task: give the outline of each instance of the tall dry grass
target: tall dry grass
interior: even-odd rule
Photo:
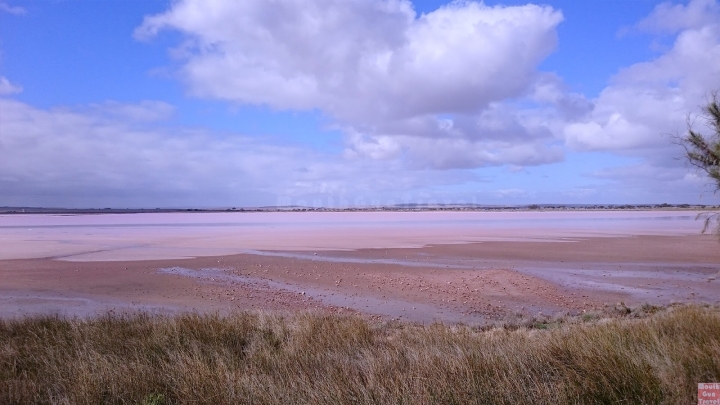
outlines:
[[[147,315],[109,316],[87,320],[46,317],[0,321],[0,404],[98,404],[102,403],[165,404],[181,403],[204,404],[425,404],[429,403],[450,404],[683,404],[696,403],[697,382],[720,381],[720,310],[693,306],[675,308],[640,319],[614,318],[587,322],[543,324],[547,329],[501,327],[479,330],[462,326],[420,325],[368,321],[360,317],[304,313],[283,316],[259,313],[242,313],[226,317],[199,315],[165,317]]]

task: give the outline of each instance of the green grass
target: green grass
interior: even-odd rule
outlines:
[[[361,317],[308,313],[287,314],[241,313],[226,317],[210,315],[154,316],[144,314],[121,316],[110,315],[88,320],[43,317],[0,321],[0,404],[171,404],[180,403],[203,404],[466,404],[696,404],[697,382],[720,382],[720,311],[716,308],[685,306],[661,310],[655,309],[638,318],[627,316],[556,319],[549,322],[528,321],[527,325],[542,324],[541,329],[514,324],[480,330],[463,326],[417,325],[394,322],[369,321]]]

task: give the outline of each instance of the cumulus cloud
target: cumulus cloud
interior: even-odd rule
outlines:
[[[0,75],[0,96],[14,94],[22,92],[23,88],[20,86],[12,84],[6,77]]]
[[[668,140],[660,135],[681,132],[685,129],[687,113],[697,113],[711,91],[720,89],[720,5],[715,0],[694,0],[686,5],[660,4],[641,25],[679,30],[672,46],[668,51],[651,61],[638,63],[621,70],[609,86],[600,93],[591,112],[586,119],[569,123],[563,130],[569,147],[581,150],[609,150],[621,152],[629,152],[669,146]]]
[[[562,20],[562,13],[545,6],[491,7],[472,1],[455,1],[427,14],[418,15],[408,0],[338,0],[218,1],[184,0],[174,3],[167,12],[147,17],[134,35],[147,41],[165,29],[183,32],[185,39],[174,52],[180,59],[180,75],[192,95],[246,104],[262,104],[278,109],[321,110],[347,132],[347,157],[374,159],[400,158],[411,165],[441,168],[475,167],[508,163],[530,165],[563,159],[557,150],[547,145],[553,136],[545,129],[514,113],[497,113],[505,100],[523,97],[548,76],[537,71],[537,66],[557,45],[556,27]],[[543,141],[537,140],[539,131],[547,138]]]
[[[334,156],[299,147],[279,146],[240,134],[211,132],[193,128],[169,126],[163,122],[173,107],[157,101],[145,101],[135,104],[108,102],[83,107],[39,109],[15,100],[2,98],[0,102],[0,183],[0,205],[86,206],[166,206],[273,205],[282,197],[311,200],[319,196],[344,197],[351,200],[359,195],[393,195],[402,190],[473,181],[477,178],[472,173],[442,172],[405,172],[398,170],[394,162],[369,165],[366,161],[350,164]]]
[[[188,54],[183,70],[184,77],[195,94],[247,103],[264,104],[283,109],[321,109],[341,118],[413,117],[420,114],[474,111],[493,101],[520,94],[531,81],[537,64],[554,49],[556,41],[555,27],[562,19],[561,14],[549,8],[530,5],[521,7],[489,7],[473,2],[455,2],[428,14],[417,16],[408,1],[386,0],[356,1],[317,0],[302,2],[287,0],[270,2],[258,0],[244,2],[184,0],[176,3],[166,13],[147,17],[135,36],[146,38],[164,29],[176,29],[188,35]]]
[[[692,0],[684,5],[667,2],[658,5],[649,16],[637,24],[636,28],[672,40],[669,47],[653,59],[623,68],[600,93],[589,112],[583,116],[565,122],[560,131],[568,148],[575,151],[603,151],[633,159],[635,163],[588,173],[590,178],[607,181],[602,189],[625,200],[640,202],[657,201],[658,197],[669,202],[681,202],[695,199],[711,189],[706,188],[707,180],[688,169],[683,158],[683,151],[672,141],[672,136],[685,133],[688,120],[692,123],[712,92],[720,88],[720,3],[716,0]],[[702,124],[694,128],[703,131]]]
[[[555,49],[562,13],[547,6],[490,7],[475,1],[456,1],[420,16],[408,0],[214,0],[177,0],[163,13],[146,17],[134,37],[148,41],[168,30],[182,33],[173,53],[179,77],[191,95],[239,104],[265,105],[275,110],[319,111],[345,135],[343,153],[333,154],[307,148],[276,145],[248,135],[173,126],[174,106],[152,99],[135,103],[103,102],[82,106],[41,109],[4,97],[0,99],[0,206],[42,197],[41,205],[102,205],[104,201],[132,205],[252,205],[271,204],[279,197],[310,202],[318,196],[400,202],[397,193],[436,198],[447,186],[482,181],[474,168],[507,165],[514,171],[526,171],[529,166],[560,162],[568,151],[600,151],[635,159],[632,165],[588,173],[592,184],[569,187],[564,196],[581,200],[607,196],[607,189],[628,199],[694,192],[702,179],[686,172],[665,133],[684,130],[686,114],[702,104],[709,91],[720,87],[720,24],[717,0],[693,0],[686,4],[663,3],[637,26],[642,30],[671,36],[672,46],[654,59],[623,68],[594,100],[569,90],[557,75],[537,70],[541,61]],[[506,201],[545,197],[543,193],[495,184],[477,192]],[[23,89],[0,76],[0,94],[15,94]]]

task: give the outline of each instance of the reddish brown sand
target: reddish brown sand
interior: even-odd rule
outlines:
[[[589,310],[622,301],[629,305],[645,303],[699,302],[720,303],[720,244],[715,236],[692,234],[663,236],[657,235],[588,237],[524,241],[502,241],[433,245],[420,248],[407,248],[307,251],[254,251],[244,254],[178,259],[75,262],[47,258],[0,260],[0,316],[56,313],[85,316],[105,311],[148,310],[163,312],[191,311],[276,310],[314,309],[336,311],[358,311],[366,314],[424,322],[435,321],[477,323],[518,313],[531,314]]]

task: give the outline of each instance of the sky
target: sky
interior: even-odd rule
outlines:
[[[533,204],[720,204],[720,197],[702,174],[688,167],[672,135],[683,135],[689,121],[702,131],[697,115],[713,90],[720,89],[720,1],[563,0],[528,3],[523,1],[347,0],[0,0],[0,206],[32,206],[77,208],[238,207],[287,205],[357,207],[407,203],[512,205]]]

